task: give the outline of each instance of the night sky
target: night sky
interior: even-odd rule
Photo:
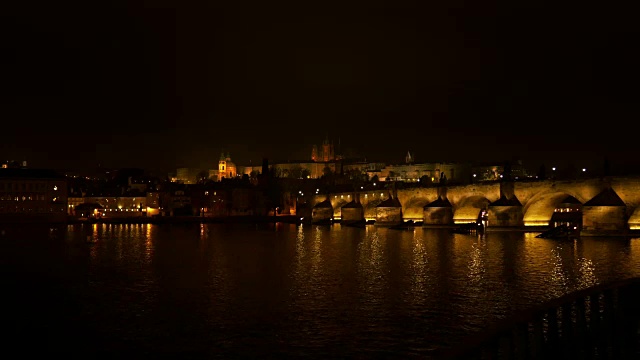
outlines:
[[[518,158],[533,166],[544,163],[550,166],[572,161],[577,166],[597,166],[606,155],[613,164],[639,164],[638,145],[640,58],[637,13],[627,2],[545,1],[446,1],[368,1],[255,1],[138,1],[101,3],[82,1],[19,2],[1,10],[0,39],[2,45],[0,115],[2,119],[0,159],[26,159],[35,167],[91,168],[99,164],[108,167],[138,167],[169,170],[185,166],[214,167],[221,151],[230,152],[236,164],[260,164],[263,156],[273,161],[309,159],[312,144],[320,144],[327,135],[346,152],[373,160],[400,163],[409,149],[418,162],[463,161],[499,161]]]

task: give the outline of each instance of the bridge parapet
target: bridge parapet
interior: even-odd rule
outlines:
[[[567,358],[637,359],[640,351],[640,277],[603,285],[599,285],[567,295],[516,315],[477,336],[469,338],[461,348],[442,351],[439,357],[443,359],[545,359],[562,357]]]

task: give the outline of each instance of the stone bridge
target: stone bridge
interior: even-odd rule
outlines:
[[[568,197],[576,198],[581,206],[584,228],[609,228],[613,230],[640,228],[640,211],[637,210],[640,204],[640,177],[608,177],[578,180],[556,181],[552,180],[536,181],[482,183],[454,186],[444,186],[393,190],[385,189],[346,193],[335,193],[327,195],[316,195],[311,199],[311,205],[330,202],[334,219],[344,219],[342,207],[349,204],[348,208],[354,208],[353,204],[361,203],[362,215],[366,220],[387,221],[388,211],[381,211],[385,205],[394,203],[385,200],[394,199],[397,209],[395,219],[399,221],[408,220],[423,221],[425,225],[450,225],[477,221],[483,210],[487,215],[487,227],[542,226],[549,225],[555,210]]]

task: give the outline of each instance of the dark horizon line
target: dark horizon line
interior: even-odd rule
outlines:
[[[196,166],[169,167],[163,166],[160,167],[156,166],[147,167],[135,166],[102,166],[101,162],[93,166],[76,167],[72,166],[36,167],[30,166],[27,162],[27,169],[51,169],[61,173],[78,172],[93,172],[101,169],[105,171],[140,170],[148,174],[170,174],[175,173],[178,168],[188,168],[200,170],[209,170],[214,167],[206,169]],[[460,161],[413,162],[410,164],[424,164],[433,163],[456,164],[468,164],[473,167],[498,166],[503,166],[508,163],[513,166],[517,161],[511,160],[489,161],[468,160]],[[544,166],[546,172],[551,172],[553,167],[565,168],[569,167],[576,168],[581,168],[570,161],[565,161],[567,166],[559,165],[560,162],[551,162],[539,160],[542,164],[529,165],[523,161],[522,167],[527,170],[536,172]],[[616,163],[609,160],[609,165],[613,171],[617,170],[628,173],[633,173],[632,169],[637,169],[636,173],[640,173],[640,164],[630,164]],[[311,160],[294,161],[294,160],[272,162],[267,160],[269,165],[278,164],[313,163],[326,163],[324,162],[315,162]],[[405,165],[408,163],[398,162],[372,161],[368,160],[364,163],[383,163],[387,166],[392,165]],[[262,162],[248,165],[236,164],[238,166],[244,167],[248,166],[257,167],[262,167]],[[601,172],[604,168],[604,162],[596,167],[596,172]],[[328,163],[338,162],[341,160],[335,160]],[[596,164],[592,164],[591,168],[593,169]]]

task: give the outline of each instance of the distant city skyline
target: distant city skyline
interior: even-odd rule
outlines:
[[[532,174],[537,173],[543,165],[547,172],[565,170],[570,167],[577,170],[586,169],[590,173],[594,172],[599,173],[603,171],[606,162],[608,161],[610,169],[619,174],[623,173],[640,174],[640,167],[617,159],[603,156],[595,156],[589,159],[577,159],[566,161],[562,161],[558,159],[545,161],[528,159],[520,157],[472,160],[468,159],[453,160],[431,159],[422,159],[411,150],[412,163],[455,163],[477,165],[487,165],[502,166],[508,162],[514,165],[518,164],[522,166]],[[211,154],[210,160],[198,163],[194,161],[172,164],[165,166],[155,166],[151,164],[128,162],[119,163],[113,162],[80,163],[76,166],[70,166],[64,163],[56,162],[34,162],[24,158],[16,159],[7,158],[2,162],[13,161],[18,164],[23,164],[31,168],[51,168],[63,171],[82,171],[92,172],[102,168],[108,170],[135,168],[142,169],[155,174],[166,174],[175,173],[178,168],[191,168],[205,170],[217,169],[220,152]],[[240,166],[260,166],[265,158],[270,164],[294,162],[313,162],[310,156],[298,158],[292,156],[282,159],[263,157],[241,161],[228,151],[221,151],[230,155],[233,162]],[[397,165],[406,163],[406,151],[402,157],[398,156],[394,158],[388,157],[391,161],[369,157],[363,154],[362,159],[369,163],[379,162],[389,165]]]

